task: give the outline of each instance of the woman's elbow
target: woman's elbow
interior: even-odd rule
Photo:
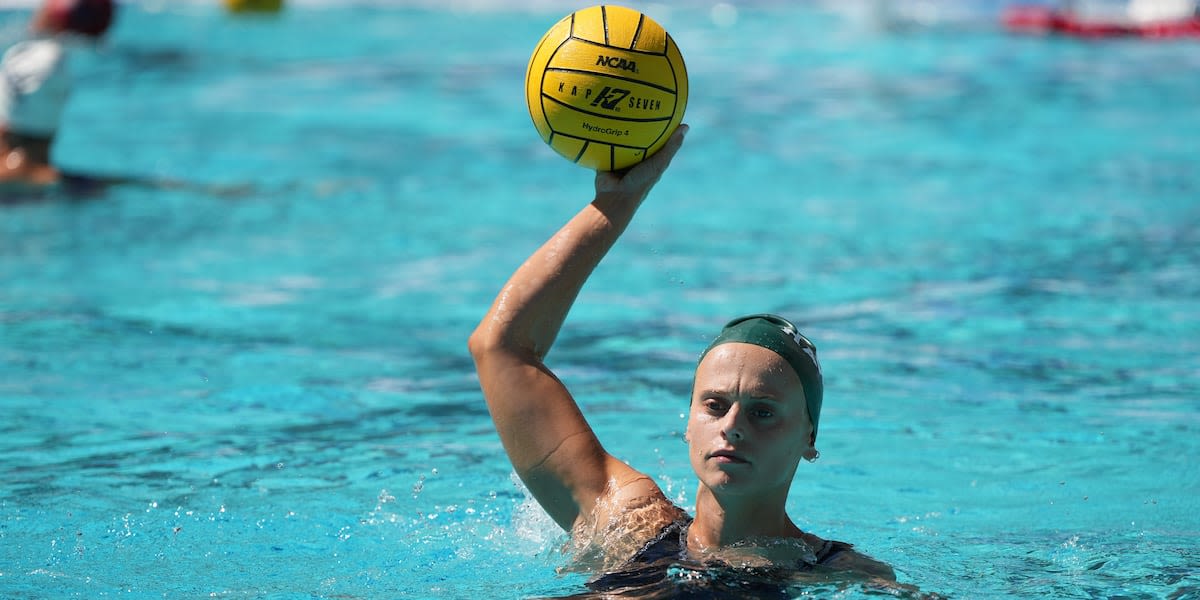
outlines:
[[[467,341],[467,346],[471,356],[477,360],[499,347],[498,337],[488,328],[481,323],[470,335]]]
[[[490,318],[486,318],[475,329],[468,338],[468,350],[477,361],[482,357],[499,353],[520,353],[523,346],[520,340],[522,336],[516,335],[514,331],[500,323],[493,322]]]

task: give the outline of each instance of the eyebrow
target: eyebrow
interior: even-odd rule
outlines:
[[[705,397],[721,397],[723,398],[736,397],[746,398],[759,401],[765,401],[775,403],[781,403],[785,402],[785,395],[775,388],[763,386],[748,390],[746,394],[735,394],[729,390],[708,388],[701,390],[700,396]]]

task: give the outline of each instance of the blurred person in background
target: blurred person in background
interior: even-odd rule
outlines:
[[[14,195],[5,191],[21,187],[44,187],[58,184],[87,186],[87,178],[60,172],[52,161],[52,150],[71,91],[72,83],[67,63],[70,47],[81,44],[94,44],[102,38],[113,23],[115,8],[113,0],[45,0],[31,18],[28,37],[11,46],[0,60],[0,199]]]
[[[1196,0],[1069,0],[1064,3],[1064,9],[1070,14],[1082,20],[1098,20],[1135,25],[1187,20],[1196,16],[1197,6]]]

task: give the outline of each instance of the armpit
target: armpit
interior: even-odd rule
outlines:
[[[612,569],[625,563],[661,532],[664,527],[686,516],[685,512],[669,501],[654,482],[644,475],[621,484],[613,481],[604,497],[598,500],[592,514],[580,519],[572,531],[567,550],[572,559],[572,570],[602,571]]]

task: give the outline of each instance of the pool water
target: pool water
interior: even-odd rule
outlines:
[[[106,48],[74,59],[79,81],[56,153],[68,168],[137,179],[84,201],[59,198],[3,205],[0,237],[0,598],[488,598],[560,596],[583,592],[587,575],[569,571],[563,536],[515,482],[478,390],[465,340],[512,268],[590,198],[591,174],[564,161],[537,138],[522,101],[524,67],[536,39],[578,3],[296,3],[279,18],[229,18],[212,3],[180,3],[126,2]],[[1200,598],[1200,171],[1197,160],[1200,42],[1031,38],[1006,35],[990,19],[1001,3],[982,3],[972,18],[926,27],[880,28],[854,11],[762,0],[733,5],[635,3],[670,29],[685,53],[691,82],[688,142],[627,233],[583,291],[551,357],[610,451],[655,477],[671,497],[689,509],[696,489],[681,440],[691,375],[698,353],[726,319],[748,312],[776,311],[791,317],[820,348],[827,383],[817,463],[802,464],[788,505],[798,525],[891,563],[904,583],[953,598]],[[853,598],[871,594],[859,586],[792,587],[796,596]],[[0,32],[11,42],[29,11],[0,11]]]

